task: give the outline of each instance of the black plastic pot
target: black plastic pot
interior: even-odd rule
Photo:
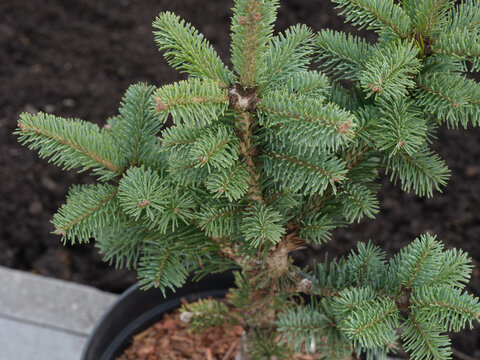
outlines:
[[[139,285],[134,285],[125,291],[107,311],[99,321],[87,340],[80,360],[114,360],[129,344],[134,335],[146,329],[162,318],[163,314],[173,311],[181,305],[181,298],[190,301],[207,297],[224,297],[228,289],[234,286],[232,273],[225,273],[208,275],[199,282],[188,281],[183,287],[175,292],[168,290],[165,298],[159,289],[140,290]]]
[[[170,312],[181,305],[181,298],[191,301],[201,298],[210,297],[223,297],[226,293],[227,289],[233,286],[233,277],[231,273],[223,273],[210,275],[197,282],[189,281],[180,289],[175,292],[167,291],[165,298],[159,289],[140,290],[138,285],[132,286],[119,297],[100,320],[87,340],[81,360],[112,360],[121,353],[129,344],[134,335],[144,330],[162,318],[163,314]]]

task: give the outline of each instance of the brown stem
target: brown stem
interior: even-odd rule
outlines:
[[[238,135],[240,139],[239,146],[249,177],[248,182],[249,187],[248,194],[249,199],[263,204],[263,198],[260,183],[261,176],[257,169],[256,159],[259,153],[258,147],[254,146],[253,139],[253,129],[254,124],[257,120],[255,114],[257,100],[256,89],[245,90],[237,86],[229,89],[229,103],[231,108],[235,110],[237,123],[239,128]]]
[[[292,156],[283,155],[274,153],[275,152],[268,152],[267,155],[272,158],[279,159],[285,162],[294,163],[292,164],[300,165],[301,167],[310,169],[320,173],[325,176],[329,178],[330,182],[334,182],[338,181],[338,178],[333,175],[335,174],[333,174],[321,167],[317,165],[307,161],[301,160]]]
[[[118,191],[118,188],[115,188],[114,190],[103,199],[98,202],[95,206],[89,209],[83,214],[72,220],[68,225],[61,229],[59,228],[56,229],[55,233],[61,235],[65,235],[66,231],[70,230],[73,226],[75,226],[81,222],[83,220],[102,207],[116,195]]]
[[[383,17],[381,16],[382,14],[376,11],[375,8],[369,7],[367,4],[359,2],[358,0],[351,0],[351,3],[367,11],[372,13],[383,23],[389,27],[398,35],[402,38],[406,38],[408,34],[402,31],[402,29],[398,28],[391,18],[387,17]]]
[[[325,191],[325,195],[314,194],[311,202],[307,206],[303,208],[300,214],[296,219],[292,220],[289,226],[299,229],[301,220],[305,218],[309,214],[314,214],[320,210],[326,202],[332,197],[332,193],[326,193],[331,188],[330,184]],[[348,172],[353,168],[359,163],[361,158],[370,148],[366,146],[355,154],[347,153],[345,159],[347,166]]]
[[[164,100],[158,97],[155,97],[154,100],[156,102],[157,108],[156,106],[157,111],[163,111],[168,109],[172,107],[188,105],[207,103],[211,103],[215,104],[216,103],[220,104],[224,103],[228,100],[227,96],[223,95],[218,95],[216,96],[195,96],[183,98],[173,99]]]
[[[452,105],[456,103],[453,99],[451,99],[445,95],[433,89],[433,88],[421,85],[418,86],[418,87],[426,92],[432,93],[433,94],[451,103]]]
[[[275,108],[275,106],[268,106],[259,102],[258,108],[264,112],[274,116],[286,119],[295,120],[301,123],[319,123],[331,128],[335,129],[338,133],[342,134],[348,134],[351,127],[351,121],[350,119],[345,122],[338,122],[334,117],[330,118],[326,115],[322,117],[315,115],[293,111],[291,109],[287,110],[280,110]],[[280,122],[275,124],[275,127],[279,127],[284,124]]]
[[[462,360],[475,360],[474,358],[467,355],[454,348],[451,348],[452,354]]]
[[[247,267],[250,263],[258,264],[258,261],[242,254],[235,248],[233,244],[218,238],[211,236],[210,239],[219,246],[218,254],[222,257],[233,261],[237,264],[243,269]]]
[[[480,52],[453,51],[453,52],[446,51],[446,50],[436,46],[432,45],[432,53],[436,54],[447,55],[456,55],[460,57],[464,57],[475,58],[480,56]]]
[[[112,162],[108,159],[100,157],[99,155],[91,152],[87,150],[84,146],[67,139],[55,134],[50,133],[44,129],[41,129],[37,127],[23,124],[24,123],[19,123],[18,126],[24,133],[28,131],[37,133],[38,135],[42,135],[48,138],[54,139],[56,141],[67,146],[71,147],[89,157],[108,169],[118,174],[123,173],[123,168],[119,168]]]
[[[355,154],[347,153],[346,158],[347,166],[348,170],[350,170],[357,165],[360,161],[361,156],[367,152],[369,149],[370,151],[370,147],[366,146],[365,147]]]
[[[253,145],[252,138],[252,117],[248,112],[242,111],[238,114],[237,121],[238,119],[241,129],[240,154],[242,154],[249,177],[248,182],[249,186],[248,195],[249,199],[263,204],[263,198],[260,186],[260,173],[257,172],[257,168],[255,163],[256,149]]]

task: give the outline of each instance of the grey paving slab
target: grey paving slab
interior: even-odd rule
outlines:
[[[0,316],[12,320],[16,319],[28,323],[36,324],[54,329],[65,330],[80,335],[87,336],[93,328],[98,319],[116,298],[116,295],[104,292],[94,288],[65,281],[32,274],[26,272],[0,267]]]
[[[17,320],[6,319],[0,317],[0,360],[79,360],[86,338],[83,336],[68,333],[63,330],[57,330],[21,322]]]

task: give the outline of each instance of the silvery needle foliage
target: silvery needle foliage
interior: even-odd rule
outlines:
[[[170,12],[161,13],[153,24],[156,43],[172,67],[187,74],[189,79],[158,87],[141,83],[130,86],[122,100],[118,116],[108,119],[105,128],[77,119],[64,119],[46,113],[21,114],[16,132],[21,142],[64,169],[76,168],[99,177],[97,184],[73,186],[52,222],[64,242],[85,242],[93,238],[107,262],[118,267],[136,268],[143,288],[175,289],[183,285],[190,273],[199,276],[235,268],[236,287],[230,290],[226,303],[211,299],[183,306],[192,330],[223,324],[243,325],[245,334],[240,351],[244,359],[290,359],[294,352],[307,352],[319,359],[351,359],[381,357],[402,346],[412,359],[451,359],[450,341],[445,332],[458,331],[480,319],[479,299],[463,291],[472,270],[471,260],[462,250],[448,249],[432,234],[421,235],[391,259],[376,245],[360,243],[347,257],[318,263],[313,271],[294,267],[289,254],[310,244],[329,241],[333,229],[376,214],[379,208],[376,196],[378,171],[382,169],[404,190],[428,197],[445,185],[450,173],[442,159],[428,147],[438,125],[445,122],[450,127],[480,124],[480,85],[464,74],[480,69],[480,5],[478,1],[416,0],[334,0],[349,23],[376,31],[379,41],[373,44],[358,37],[325,29],[316,34],[301,24],[275,35],[273,31],[279,0],[236,0],[234,5],[231,29],[231,70],[224,64],[207,40],[193,27]],[[169,118],[174,126],[163,127]],[[312,60],[320,69],[311,70]]]

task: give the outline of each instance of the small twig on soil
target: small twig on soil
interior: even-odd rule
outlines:
[[[205,348],[205,352],[206,358],[208,360],[213,360],[212,350],[209,348]]]
[[[236,349],[239,342],[240,341],[234,341],[232,343],[223,357],[222,360],[227,360],[235,349]]]
[[[474,358],[467,355],[454,348],[451,348],[452,354],[462,360],[475,360]]]

